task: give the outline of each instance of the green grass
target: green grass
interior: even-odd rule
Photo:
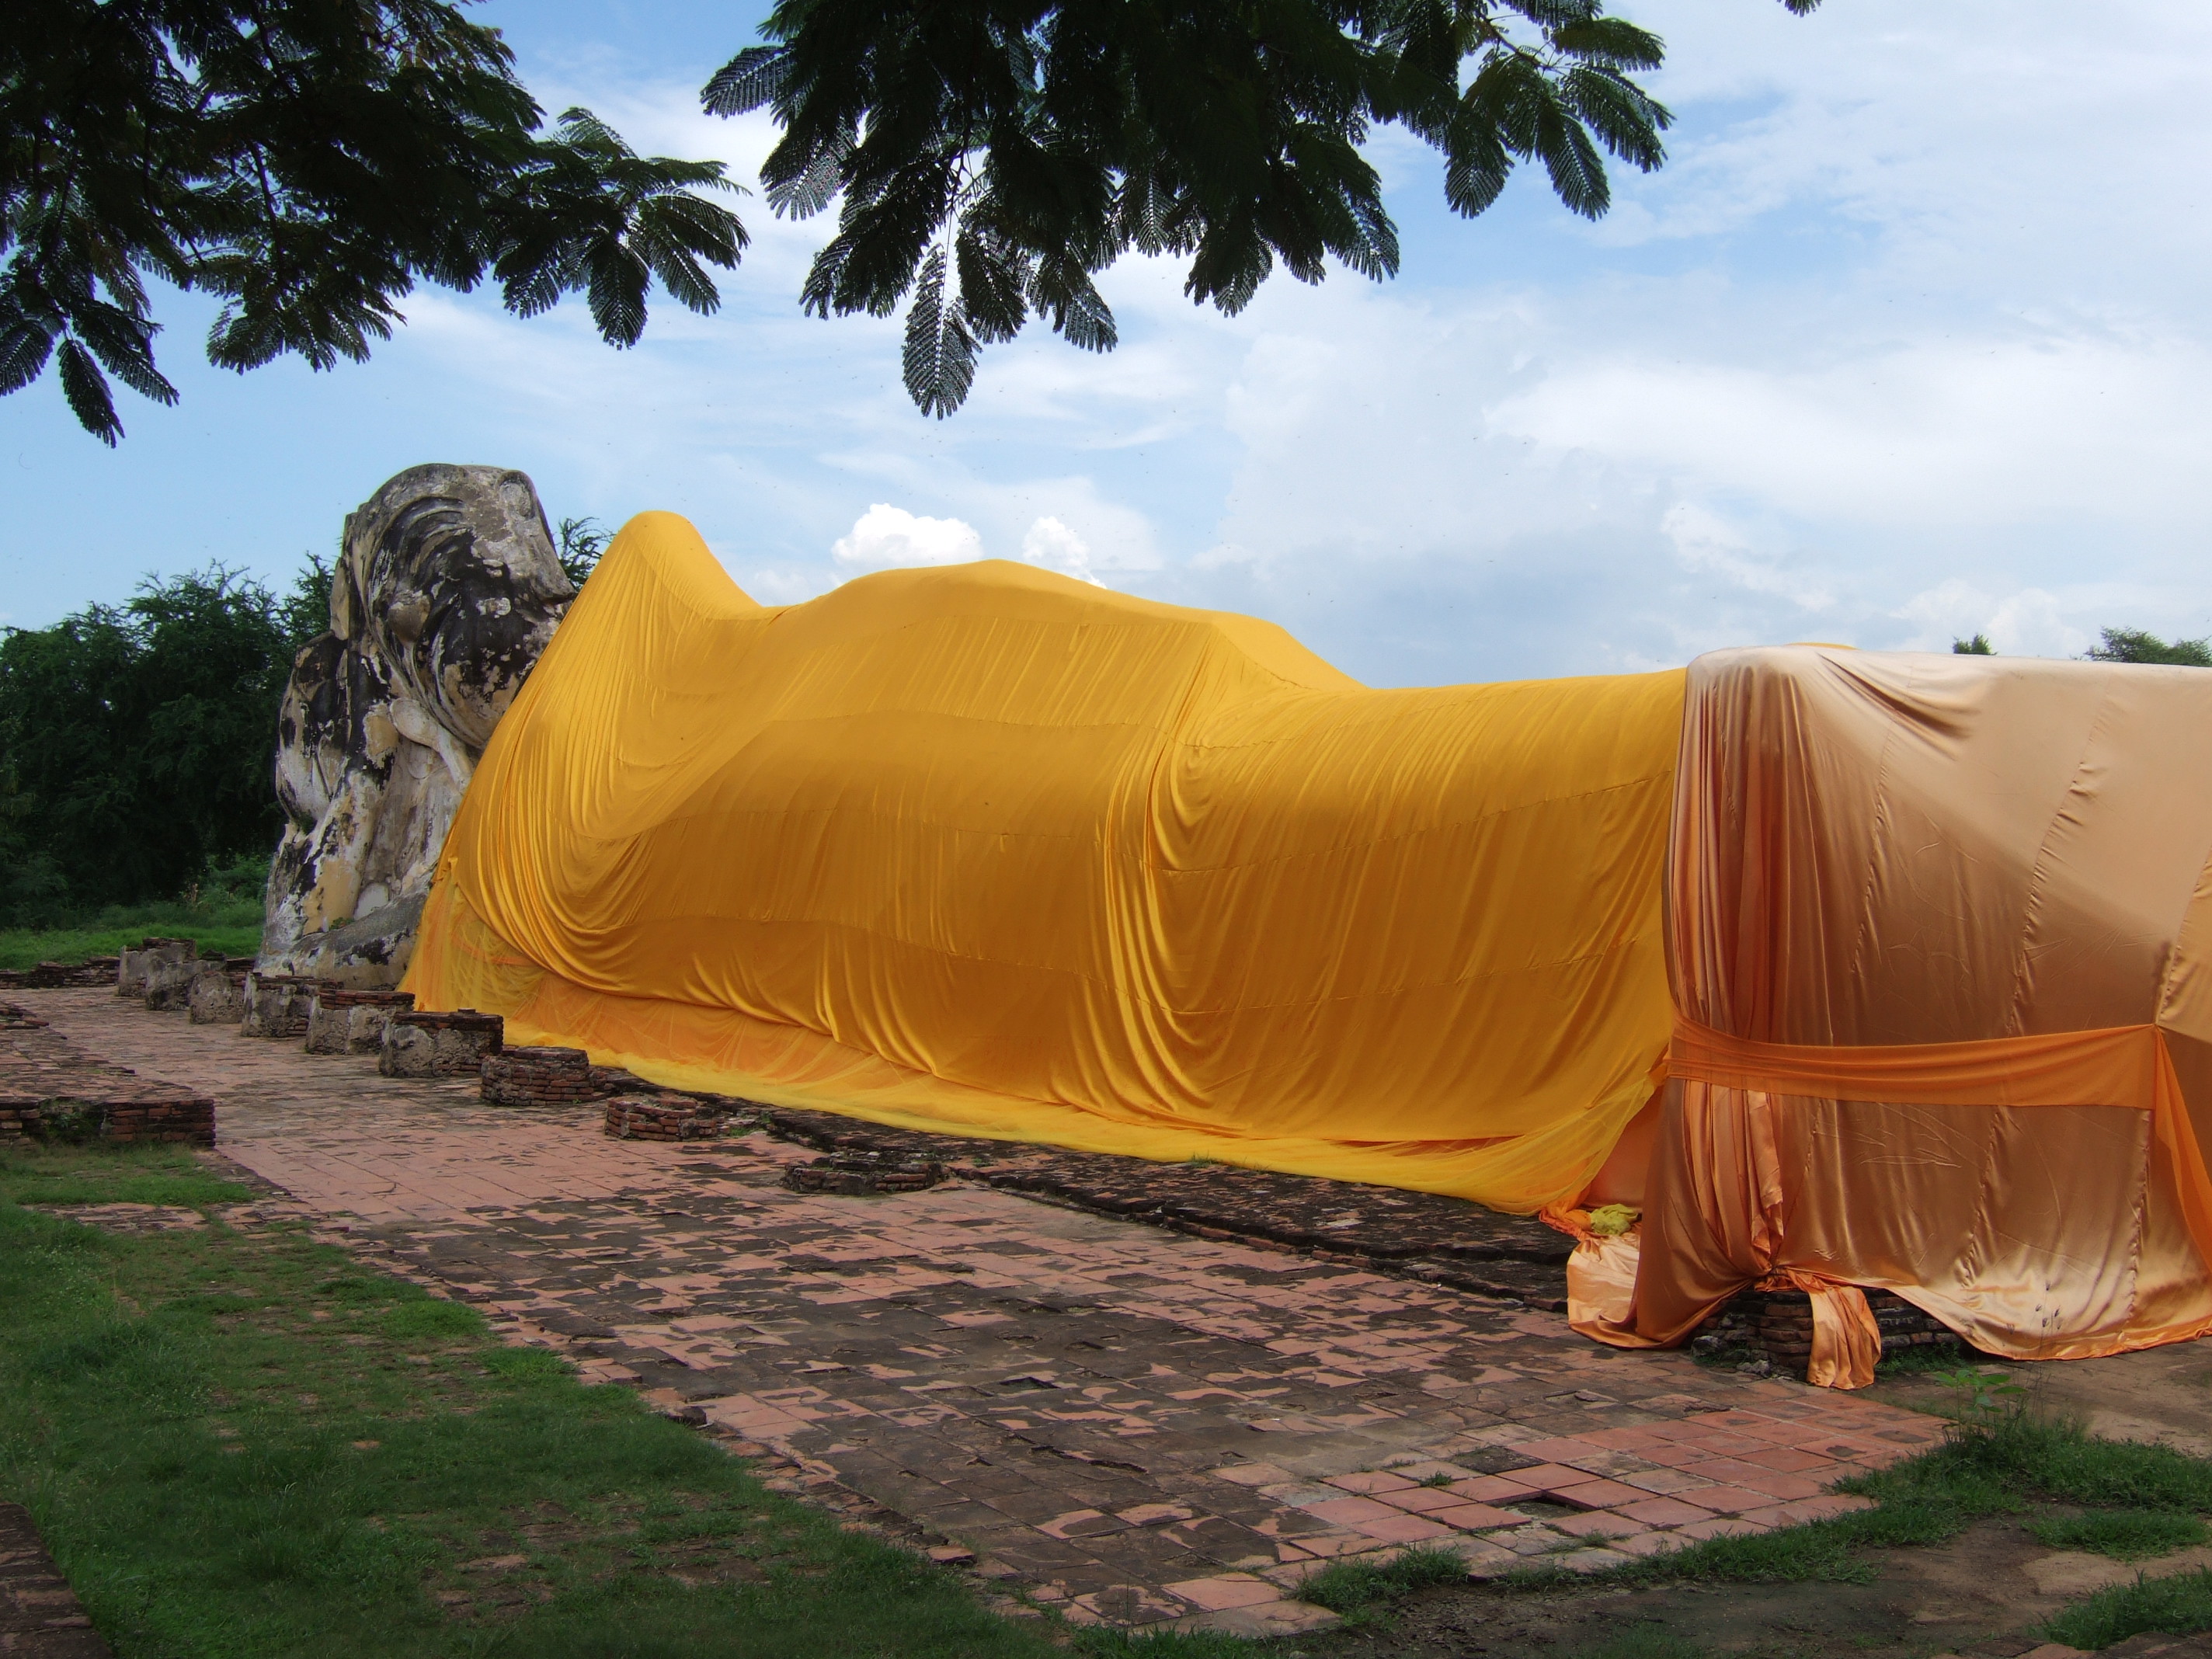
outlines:
[[[2039,1502],[2136,1514],[2157,1510],[2171,1516],[2170,1532],[2212,1508],[2212,1462],[2189,1457],[2166,1446],[2092,1438],[2077,1424],[2020,1415],[1984,1431],[1961,1431],[1943,1445],[1884,1470],[1838,1482],[1836,1490],[1874,1498],[1876,1508],[1750,1536],[1710,1539],[1594,1577],[1609,1584],[1644,1586],[1687,1581],[1870,1583],[1877,1574],[1869,1549],[1942,1544],[1984,1516],[2027,1512]],[[1522,1588],[1553,1588],[1571,1578],[1562,1569],[1531,1565],[1504,1582]],[[2149,1522],[2095,1522],[2083,1516],[2083,1525],[2111,1525],[2111,1537]]]
[[[125,1202],[168,1206],[195,1206],[245,1201],[254,1195],[251,1188],[215,1176],[185,1148],[158,1146],[48,1147],[33,1145],[0,1151],[0,1199],[21,1204],[68,1205]]]
[[[1420,1589],[1467,1582],[1467,1564],[1459,1555],[1440,1548],[1415,1547],[1376,1564],[1357,1559],[1334,1562],[1304,1580],[1297,1592],[1300,1599],[1338,1613],[1351,1625],[1377,1622],[1391,1603]]]
[[[842,1659],[891,1656],[1039,1659],[1054,1650],[1042,1621],[1000,1620],[978,1605],[966,1581],[771,1492],[703,1437],[658,1418],[627,1389],[583,1386],[554,1355],[496,1346],[474,1312],[378,1273],[292,1230],[236,1233],[221,1224],[143,1237],[115,1237],[0,1200],[0,1495],[28,1505],[57,1558],[120,1659],[314,1654],[320,1659],[507,1654],[547,1659]],[[61,1149],[10,1159],[0,1176],[9,1197],[67,1192],[205,1201],[234,1193],[173,1159]],[[1124,1644],[1100,1652],[1213,1659],[1228,1647]]]
[[[2212,1533],[2197,1516],[2172,1510],[2118,1510],[2033,1522],[2029,1529],[2044,1547],[2099,1553],[2125,1562],[2150,1559],[2185,1547],[2205,1543]]]
[[[1952,1371],[1968,1362],[1970,1358],[1958,1344],[1931,1344],[1904,1347],[1883,1357],[1877,1364],[1875,1375],[1878,1381]]]
[[[1122,1632],[1093,1628],[1079,1633],[1073,1647],[1084,1659],[1261,1659],[1261,1656],[1274,1655],[1291,1659],[1280,1648],[1265,1647],[1253,1641],[1218,1632]]]
[[[2145,1632],[2185,1635],[2212,1628],[2212,1571],[2201,1571],[2111,1587],[2061,1612],[2044,1626],[2044,1633],[2053,1641],[2094,1651]]]
[[[247,957],[258,951],[263,916],[261,897],[221,895],[204,903],[169,902],[109,909],[71,927],[43,929],[0,928],[0,969],[23,969],[46,960],[72,965],[90,957],[115,955],[126,947],[136,948],[147,935],[193,939],[204,954]]]

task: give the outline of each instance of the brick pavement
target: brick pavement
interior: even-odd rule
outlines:
[[[1931,1420],[1850,1396],[1708,1370],[1678,1354],[1617,1352],[1574,1336],[1557,1313],[1254,1244],[1182,1237],[958,1181],[918,1193],[858,1199],[787,1191],[781,1170],[812,1151],[757,1133],[702,1145],[608,1140],[594,1109],[485,1107],[470,1083],[382,1079],[367,1060],[315,1056],[83,990],[15,994],[90,1054],[185,1083],[217,1098],[222,1149],[351,1244],[484,1310],[514,1339],[561,1348],[592,1378],[631,1384],[826,1501],[888,1510],[905,1535],[1085,1622],[1195,1624],[1267,1634],[1328,1620],[1291,1595],[1302,1576],[1331,1559],[1426,1542],[1454,1548],[1480,1577],[1538,1560],[1588,1571],[1695,1539],[1763,1529],[1852,1506],[1825,1485],[1932,1443]]]
[[[27,1511],[19,1504],[0,1502],[0,1652],[21,1659],[112,1659],[112,1650],[97,1632],[48,1553]]]

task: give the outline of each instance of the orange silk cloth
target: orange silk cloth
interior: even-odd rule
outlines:
[[[1796,648],[1714,653],[1691,668],[1670,860],[1670,964],[1678,1012],[1632,1241],[1583,1249],[1570,1316],[1590,1336],[1629,1346],[1679,1343],[1726,1297],[1761,1280],[1815,1289],[1815,1374],[1847,1387],[1869,1381],[1878,1346],[1857,1285],[1889,1287],[1988,1350],[2022,1358],[2079,1358],[2183,1339],[2212,1329],[2212,1193],[2198,1146],[2212,1097],[2212,673],[2125,665],[1936,658]]]

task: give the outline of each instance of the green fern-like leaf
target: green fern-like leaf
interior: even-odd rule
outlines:
[[[948,293],[948,261],[942,246],[932,249],[922,264],[908,314],[902,363],[906,387],[919,409],[940,419],[949,416],[966,398],[974,380],[976,343],[969,331],[957,297]]]
[[[125,434],[105,380],[89,352],[76,339],[65,338],[61,342],[58,363],[60,382],[66,403],[85,429],[112,448]]]
[[[786,47],[764,45],[743,50],[709,80],[702,94],[702,105],[708,112],[726,117],[747,113],[776,99],[783,91],[790,77],[791,55]]]
[[[954,240],[954,257],[963,313],[979,343],[1012,341],[1026,322],[1028,314],[1025,291],[1029,275],[1028,260],[1009,244],[972,225],[964,225]]]
[[[1114,316],[1087,271],[1064,255],[1039,260],[1030,276],[1030,300],[1064,338],[1080,349],[1101,352],[1111,349],[1119,343]]]

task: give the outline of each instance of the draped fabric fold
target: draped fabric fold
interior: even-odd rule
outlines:
[[[1650,1303],[1638,1304],[1641,1250],[1633,1243],[1586,1240],[1577,1254],[1590,1257],[1570,1273],[1570,1322],[1585,1334],[1622,1346],[1662,1346],[1679,1340],[1743,1285],[1784,1280],[1812,1294],[1815,1341],[1809,1379],[1820,1386],[1862,1387],[1871,1382],[1881,1343],[1863,1293],[1808,1263],[1790,1261],[1777,1117],[1807,1098],[1955,1108],[2100,1107],[2144,1112],[2171,1170],[2182,1217],[2199,1259],[2212,1261],[2212,1188],[2163,1034],[2155,1025],[1946,1043],[1840,1048],[1754,1042],[1678,1019],[1667,1066],[1680,1082],[1743,1096],[1744,1183],[1692,1183],[1688,1195],[1702,1212],[1693,1219],[1675,1210],[1666,1219],[1672,1228],[1701,1225],[1708,1238],[1741,1240],[1730,1260],[1740,1282],[1721,1276],[1682,1298],[1683,1282],[1657,1267]],[[1717,1209],[1735,1199],[1756,1221],[1737,1229]],[[1700,1138],[1712,1147],[1720,1133],[1710,1121]],[[1661,1286],[1678,1291],[1672,1302],[1661,1299]]]
[[[2212,1129],[2212,673],[2188,669],[1792,647],[1711,653],[1680,672],[1395,691],[1361,687],[1264,623],[1145,601],[1004,562],[879,573],[792,607],[755,605],[682,519],[647,514],[623,528],[494,735],[453,826],[406,981],[421,1005],[501,1012],[515,1041],[570,1043],[657,1081],[938,1130],[1171,1159],[1197,1158],[1445,1193],[1565,1221],[1601,1199],[1641,1209],[1631,1237],[1583,1239],[1570,1272],[1571,1317],[1599,1340],[1674,1344],[1747,1285],[1794,1285],[1814,1298],[1815,1376],[1846,1387],[1868,1378],[1880,1344],[1862,1287],[1893,1289],[1989,1350],[2042,1358],[2109,1352],[2212,1330],[2212,1194],[2198,1141]]]
[[[1978,663],[1817,649],[1717,653],[1692,665],[1669,862],[1670,967],[1677,1012],[1637,1237],[1603,1265],[1607,1287],[1633,1271],[1634,1290],[1570,1299],[1577,1329],[1624,1346],[1681,1342],[1723,1301],[1751,1284],[1794,1282],[1814,1294],[1816,1380],[1863,1383],[1880,1350],[1858,1286],[1893,1289],[1987,1350],[2022,1358],[2077,1358],[2187,1338],[2212,1328],[2212,1200],[2194,1114],[2212,1111],[2212,1088],[2192,1098],[2177,1048],[2212,1083],[2205,954],[2212,933],[2212,674],[2055,661]]]
[[[570,1043],[657,1081],[943,1131],[1174,1159],[1198,1158],[1449,1193],[1522,1212],[1583,1188],[1651,1095],[1668,1027],[1662,886],[1684,684],[1680,672],[1412,690],[1363,688],[1265,623],[1150,602],[1006,562],[877,573],[792,607],[753,604],[682,519],[647,514],[624,526],[493,737],[451,833],[406,982],[423,1005],[501,1012],[516,1041]]]

